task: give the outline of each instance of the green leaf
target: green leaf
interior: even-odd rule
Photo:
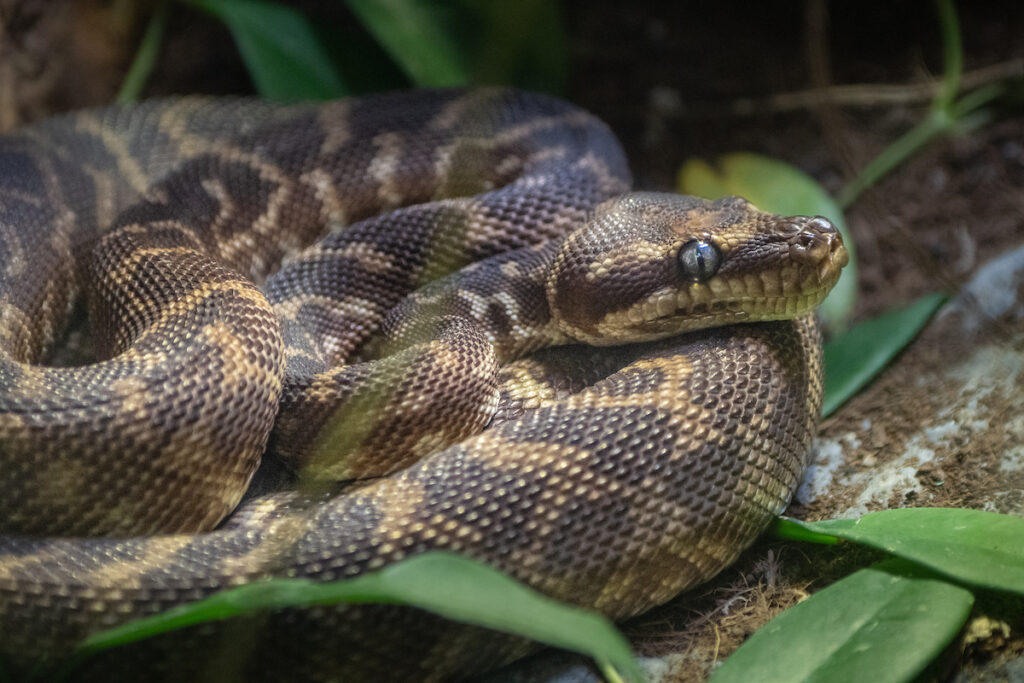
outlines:
[[[628,644],[611,623],[601,615],[549,599],[506,576],[479,563],[447,553],[433,551],[353,579],[328,583],[299,579],[274,579],[223,591],[201,601],[173,608],[161,614],[137,620],[91,636],[80,645],[78,655],[83,656],[190,625],[273,609],[347,603],[394,603],[415,606],[449,618],[529,638],[545,644],[589,655],[606,668],[611,665],[633,680],[642,681]]]
[[[1007,591],[1024,595],[1024,518],[974,510],[942,508],[915,508],[874,512],[855,520],[832,520],[810,523],[790,520],[794,524],[812,532],[834,536],[882,550],[927,567],[940,574],[959,582],[982,588]]]
[[[467,15],[477,21],[471,32],[476,38],[466,44],[468,53],[472,55],[471,80],[476,83],[497,84],[513,84],[528,89],[556,93],[562,90],[566,72],[566,43],[558,4],[549,0],[461,0],[459,4]]]
[[[155,64],[165,34],[169,11],[169,6],[166,0],[161,0],[156,3],[132,63],[123,81],[115,100],[120,104],[132,102],[137,100]]]
[[[366,28],[413,81],[416,85],[424,87],[439,87],[465,85],[469,80],[465,62],[458,43],[439,20],[439,15],[426,3],[421,0],[347,0],[348,6]]]
[[[931,294],[920,298],[908,307],[891,311],[876,318],[862,323],[826,343],[824,349],[825,379],[825,396],[822,411],[823,416],[828,416],[879,373],[916,335],[931,318],[935,311],[947,298],[942,294]]]
[[[299,11],[281,4],[260,0],[186,0],[190,4],[215,16],[226,24],[232,34],[250,75],[260,94],[269,99],[284,101],[337,98],[348,93],[326,51],[319,41],[307,17]]]
[[[790,540],[827,545],[837,545],[841,542],[838,537],[813,531],[799,521],[785,517],[775,517],[769,531],[774,537],[783,540]]]
[[[829,219],[839,229],[850,255],[850,262],[844,269],[838,282],[821,307],[822,318],[831,330],[840,329],[853,310],[856,299],[857,270],[853,242],[846,227],[841,209],[823,188],[812,178],[798,168],[777,160],[751,153],[735,153],[718,158],[715,168],[700,159],[691,159],[684,163],[678,174],[677,187],[680,192],[710,198],[732,195],[744,197],[762,210],[784,215],[820,215]]]
[[[912,565],[900,560],[889,560],[838,581],[784,612],[758,631],[711,676],[711,683],[747,682],[772,683],[823,682],[834,683],[870,681],[880,683],[910,680],[927,666],[957,634],[969,614],[973,601],[973,595],[963,588],[926,576]]]

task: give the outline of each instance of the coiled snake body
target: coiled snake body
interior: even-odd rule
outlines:
[[[633,193],[623,153],[601,122],[559,100],[503,90],[378,95],[314,106],[185,98],[54,118],[0,140],[0,654],[14,670],[63,653],[89,633],[268,576],[348,578],[430,549],[446,549],[481,559],[546,593],[623,619],[660,603],[727,566],[785,504],[804,465],[821,399],[819,338],[810,313],[835,281],[847,255],[825,219],[765,215],[745,202]],[[85,680],[144,665],[148,681],[230,671],[246,680],[419,680],[484,669],[524,652],[524,643],[397,606],[355,605],[291,610],[195,627],[92,659],[75,673]],[[101,360],[75,367],[44,366],[84,291]],[[293,489],[248,498],[230,518],[263,456],[297,473]],[[754,321],[780,321],[705,330],[709,326]]]

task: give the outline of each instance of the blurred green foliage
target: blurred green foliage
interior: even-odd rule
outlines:
[[[118,98],[121,102],[137,99],[156,58],[169,11],[198,10],[214,16],[228,26],[259,95],[277,101],[330,99],[365,92],[399,88],[504,84],[556,94],[562,89],[566,69],[565,46],[559,3],[546,0],[345,0],[352,18],[349,22],[323,21],[285,3],[268,0],[166,0],[158,4]]]

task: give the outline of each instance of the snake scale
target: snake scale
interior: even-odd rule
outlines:
[[[741,199],[706,200],[655,193],[633,193],[624,154],[604,123],[558,99],[501,89],[382,94],[321,104],[273,105],[256,101],[180,98],[51,118],[0,139],[0,653],[9,673],[55,662],[90,633],[268,576],[345,579],[435,548],[473,556],[552,596],[623,619],[661,603],[728,565],[784,507],[804,466],[821,401],[820,339],[811,312],[833,285],[847,257],[837,233],[825,219],[766,215]],[[435,680],[488,669],[528,651],[528,643],[395,605],[344,605],[286,610],[192,627],[93,657],[73,672],[77,680],[222,680]],[[70,367],[51,360],[76,312],[88,308],[94,358]],[[261,461],[289,485],[241,500]]]

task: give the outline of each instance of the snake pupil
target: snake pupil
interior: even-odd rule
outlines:
[[[711,243],[697,239],[689,241],[682,246],[678,254],[680,268],[684,277],[695,282],[702,282],[712,277],[718,271],[721,261],[721,257],[717,248]]]

